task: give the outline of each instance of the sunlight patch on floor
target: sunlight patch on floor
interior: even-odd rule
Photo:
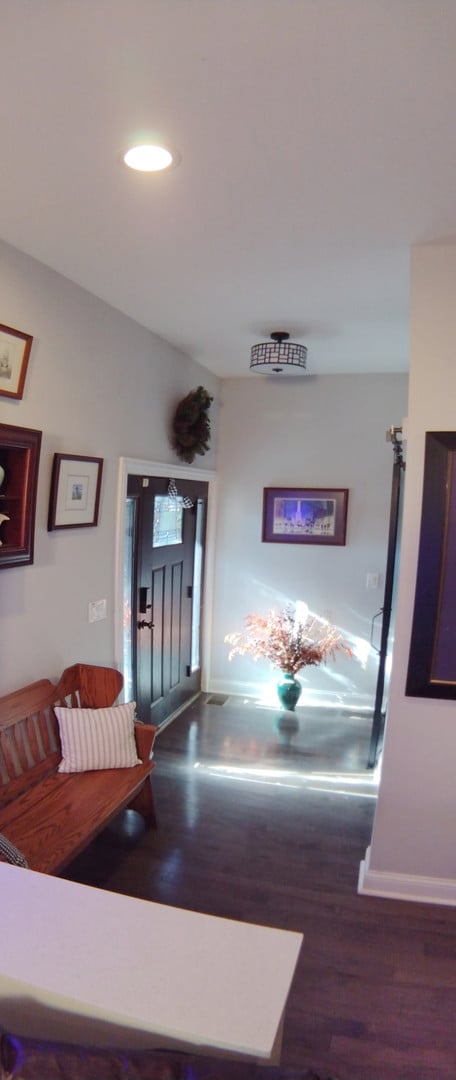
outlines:
[[[306,789],[323,793],[375,799],[377,795],[379,779],[379,768],[372,771],[359,773],[319,772],[311,770],[308,772],[264,766],[243,766],[208,764],[198,761],[194,763],[194,768],[212,777],[223,780],[300,789]]]

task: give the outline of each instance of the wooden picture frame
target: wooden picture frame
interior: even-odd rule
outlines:
[[[56,453],[53,462],[48,521],[48,531],[97,525],[98,519],[103,463],[103,459],[85,456]]]
[[[345,545],[346,537],[348,499],[348,488],[327,489],[313,488],[267,488],[263,491],[263,518],[262,541],[272,543],[336,545]]]
[[[11,568],[33,563],[34,553],[35,517],[39,463],[42,435],[40,430],[19,427],[12,425],[0,424],[0,568]]]
[[[456,432],[426,432],[421,522],[415,598],[405,695],[450,699],[456,699],[456,607],[454,603],[456,592]]]
[[[26,374],[33,337],[30,335],[0,323],[0,395],[17,399],[21,399],[23,395]]]

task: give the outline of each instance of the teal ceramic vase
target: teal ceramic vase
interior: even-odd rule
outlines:
[[[301,683],[291,674],[283,673],[277,684],[277,692],[280,703],[285,710],[294,711],[302,691]]]

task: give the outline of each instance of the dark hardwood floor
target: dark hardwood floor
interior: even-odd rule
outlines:
[[[287,1006],[282,1063],[313,1069],[323,1078],[336,1076],[340,1080],[456,1080],[456,911],[450,908],[359,897],[356,891],[359,865],[371,836],[376,794],[376,778],[366,767],[370,730],[370,719],[354,713],[297,708],[295,716],[258,707],[240,698],[229,698],[225,704],[203,697],[157,736],[154,787],[158,818],[158,831],[144,832],[136,814],[127,814],[106,832],[68,869],[67,877],[107,889],[225,917],[303,931],[305,938]]]

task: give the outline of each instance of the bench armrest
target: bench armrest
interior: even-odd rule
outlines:
[[[152,758],[153,754],[153,747],[156,734],[158,729],[154,726],[144,724],[136,721],[134,725],[136,743],[138,755],[144,763]]]

